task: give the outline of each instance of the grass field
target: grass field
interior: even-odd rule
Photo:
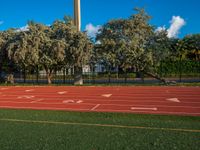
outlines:
[[[200,146],[200,117],[169,116],[153,115],[120,114],[116,113],[85,113],[73,112],[51,111],[41,111],[19,110],[0,110],[0,149],[3,150],[132,150],[136,149],[145,150],[173,150],[177,149],[182,150],[198,150]]]

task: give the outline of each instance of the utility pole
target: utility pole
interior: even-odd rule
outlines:
[[[78,32],[81,31],[81,5],[80,0],[74,0],[74,25],[75,25]],[[78,66],[74,66],[74,85],[83,85],[83,80],[82,71],[82,67]]]

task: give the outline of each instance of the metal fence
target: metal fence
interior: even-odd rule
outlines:
[[[154,79],[154,78],[140,72],[135,72],[131,70],[125,73],[125,72],[114,69],[114,71],[96,72],[87,72],[83,73],[83,80],[85,84],[105,84],[120,83],[118,84],[125,83],[137,83],[142,83],[140,84],[147,83],[158,83],[161,81]],[[177,62],[173,62],[167,61],[169,62],[162,62],[160,66],[157,69],[157,73],[158,73],[160,77],[164,78],[167,80],[179,82],[200,82],[200,62],[188,61]],[[14,82],[17,83],[44,84],[47,84],[47,76],[44,70],[37,68],[26,69],[22,68],[24,69],[19,69],[13,73],[14,77]],[[73,84],[74,80],[74,74],[67,69],[61,70],[57,69],[57,71],[54,71],[52,75],[52,83],[55,84]]]

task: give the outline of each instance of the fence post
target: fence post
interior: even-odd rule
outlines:
[[[63,73],[63,82],[65,85],[66,81],[66,68],[64,66]]]
[[[108,67],[108,81],[109,85],[111,81],[111,70],[109,65]]]
[[[161,60],[160,68],[161,66],[160,71],[160,76],[162,79],[163,75],[163,64]]]
[[[92,68],[92,76],[93,84],[95,84],[95,65],[93,63]]]
[[[125,68],[125,85],[127,82],[127,70]]]
[[[26,83],[26,67],[24,65],[24,83]]]
[[[199,80],[200,82],[200,60],[199,62],[198,60],[199,64],[197,68],[198,68],[198,72]]]
[[[37,80],[36,78],[37,81],[37,85],[39,82],[39,68],[37,64],[37,68],[36,73],[37,73],[36,76]]]
[[[182,82],[182,55],[180,55],[179,66],[179,81]]]

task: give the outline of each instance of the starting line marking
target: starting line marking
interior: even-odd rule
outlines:
[[[46,124],[63,125],[67,125],[82,126],[86,126],[101,127],[118,128],[134,129],[138,129],[153,130],[171,131],[178,132],[187,132],[200,133],[200,130],[187,129],[173,128],[165,128],[153,127],[137,126],[132,126],[120,125],[104,124],[98,124],[82,123],[66,122],[47,121],[43,121],[29,120],[10,119],[0,119],[0,121],[10,122],[27,123],[31,123]]]
[[[180,103],[180,100],[177,98],[170,98],[165,100],[170,101]]]
[[[131,107],[131,110],[150,110],[157,111],[158,109],[156,107],[152,108],[148,108],[140,107]]]
[[[108,98],[112,96],[112,94],[102,94],[101,96]]]

